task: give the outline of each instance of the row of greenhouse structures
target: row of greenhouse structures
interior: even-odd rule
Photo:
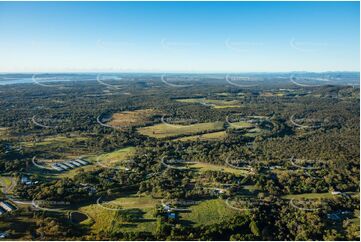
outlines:
[[[51,165],[52,168],[56,170],[61,172],[67,170],[73,169],[79,167],[87,165],[88,163],[87,161],[80,159],[74,159],[76,160],[72,160],[61,162],[55,163]]]

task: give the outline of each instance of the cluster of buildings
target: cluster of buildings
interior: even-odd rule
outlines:
[[[38,184],[38,181],[32,181],[28,176],[24,175],[22,175],[20,180],[21,184],[27,185],[31,185]]]
[[[0,215],[4,214],[4,213],[13,211],[17,208],[8,202],[4,201],[0,201]]]
[[[60,172],[72,169],[83,166],[87,165],[88,163],[87,161],[80,159],[74,159],[76,160],[72,160],[56,163],[52,164],[51,167],[55,170],[59,171]]]
[[[327,218],[331,220],[335,220],[334,221],[343,219],[353,214],[352,211],[343,210],[345,211],[343,211],[340,210],[330,213],[327,214]]]

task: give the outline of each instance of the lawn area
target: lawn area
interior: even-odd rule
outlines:
[[[258,128],[252,128],[254,129],[250,129],[245,135],[244,133],[244,136],[249,137],[255,137],[261,134],[262,134],[262,129]]]
[[[198,169],[201,171],[205,171],[209,170],[214,171],[221,171],[231,173],[237,175],[248,175],[249,173],[249,171],[240,169],[235,169],[231,167],[227,166],[218,165],[209,163],[205,163],[201,162],[203,163],[195,163],[189,166],[192,168]]]
[[[9,133],[9,129],[5,127],[0,127],[0,140],[8,137]]]
[[[103,162],[112,163],[120,160],[124,160],[128,159],[135,153],[136,149],[135,147],[126,147],[112,152],[103,154],[98,157],[94,157],[92,157],[89,159],[96,161],[99,157],[99,161]]]
[[[189,103],[199,103],[212,106],[212,107],[217,108],[236,108],[240,107],[240,105],[239,101],[235,100],[220,100],[216,99],[198,98],[191,98],[187,99],[177,99],[178,102]]]
[[[72,137],[60,136],[50,136],[52,137],[47,137],[42,140],[43,141],[35,142],[21,142],[20,145],[28,148],[48,146],[60,146],[69,145],[74,142],[76,143],[77,142],[85,141],[90,138],[86,137],[82,137],[76,136]]]
[[[330,193],[313,193],[295,194],[282,196],[283,199],[317,199],[322,198],[327,199],[331,199],[342,195],[334,195],[329,192]],[[348,192],[346,193],[352,196],[359,194],[357,193],[352,192]]]
[[[110,125],[114,127],[128,127],[130,126],[141,125],[147,122],[151,121],[151,117],[158,113],[153,109],[142,109],[144,110],[127,111],[118,113],[114,113],[111,118],[106,124]]]
[[[167,124],[163,123],[151,126],[143,127],[138,129],[138,132],[144,135],[156,138],[160,138],[175,137],[181,135],[189,135],[196,134],[202,132],[219,130],[223,129],[223,122],[210,122],[208,123],[200,123],[189,125],[185,125]]]
[[[156,224],[153,215],[154,210],[157,204],[160,204],[160,201],[147,196],[140,197],[133,195],[135,196],[130,196],[113,200],[109,203],[110,202],[102,202],[101,205],[95,204],[86,206],[79,209],[79,211],[87,214],[90,218],[82,222],[85,224],[90,224],[91,228],[94,232],[98,232],[102,230],[119,231],[143,231],[154,232]],[[140,215],[136,221],[131,222],[127,222],[122,219],[120,213],[129,209],[134,212]],[[119,208],[121,211],[109,210],[103,207],[115,208]]]
[[[11,194],[12,192],[12,188],[14,188],[13,179],[15,183],[16,182],[14,178],[9,177],[5,176],[0,176],[0,188],[1,188],[0,190],[5,192],[6,190],[8,194]]]
[[[233,216],[240,211],[229,208],[226,204],[224,200],[220,199],[213,199],[211,200],[203,201],[198,204],[194,205],[190,207],[191,213],[181,213],[179,218],[183,221],[188,221],[192,222],[197,225],[206,224],[211,224],[220,222],[224,218],[228,218]]]
[[[218,96],[225,97],[232,95],[231,94],[226,92],[222,92],[220,93],[216,93],[214,94]]]
[[[227,137],[227,135],[226,131],[220,131],[218,132],[206,133],[206,134],[190,136],[186,137],[179,138],[174,140],[175,141],[198,141],[196,140],[204,141],[221,140]]]
[[[65,177],[69,178],[73,178],[74,176],[78,174],[82,171],[86,172],[90,172],[99,169],[99,168],[100,167],[95,164],[90,164],[88,165],[76,168],[66,171],[63,172],[58,174],[57,177],[61,178],[65,178]]]
[[[255,127],[254,124],[251,123],[246,121],[240,121],[238,122],[229,122],[231,128],[238,129],[253,128]]]

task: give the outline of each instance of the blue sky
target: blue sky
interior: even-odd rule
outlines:
[[[314,71],[359,71],[360,34],[358,2],[130,2],[0,2],[0,72],[41,72],[104,71],[195,72]]]

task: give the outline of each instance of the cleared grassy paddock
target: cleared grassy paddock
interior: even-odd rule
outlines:
[[[255,125],[249,122],[245,121],[238,121],[240,122],[235,122],[229,123],[231,128],[238,129],[251,128],[255,127]]]
[[[59,146],[70,145],[71,143],[85,141],[89,139],[88,137],[74,136],[75,137],[57,136],[50,136],[52,137],[47,137],[42,140],[38,142],[20,142],[21,146],[29,148],[39,147],[50,146]]]
[[[189,103],[198,103],[202,104],[209,105],[215,108],[237,108],[241,106],[241,104],[236,100],[220,100],[216,99],[198,98],[190,98],[188,99],[177,99],[178,102]]]
[[[239,213],[239,211],[232,209],[226,205],[225,201],[221,199],[213,199],[211,200],[203,201],[198,204],[194,205],[190,207],[191,212],[187,213],[180,213],[180,217],[182,221],[188,221],[192,222],[197,225],[208,224],[212,224],[217,223],[224,219],[232,217],[237,213]]]
[[[0,127],[0,140],[8,137],[9,135],[9,128],[4,127]]]
[[[327,193],[310,193],[298,194],[294,194],[282,196],[283,199],[319,199],[321,198],[326,199],[330,199],[343,195],[333,195],[333,194],[329,192]],[[352,196],[359,195],[359,193],[350,192],[347,192],[345,193]]]
[[[116,161],[128,159],[135,153],[136,149],[135,147],[126,147],[112,152],[103,154],[98,157],[93,157],[90,158],[95,161],[99,158],[100,163],[101,162],[105,162],[109,163],[116,162]]]
[[[143,231],[154,232],[156,227],[155,220],[153,213],[155,208],[157,204],[160,204],[160,201],[147,196],[140,197],[136,196],[127,196],[129,197],[115,199],[110,202],[105,202],[100,205],[96,204],[91,205],[80,208],[79,211],[86,213],[89,217],[88,219],[82,222],[82,224],[89,224],[94,232],[98,232],[102,230],[107,231]],[[123,221],[119,214],[119,211],[109,210],[103,207],[117,208],[121,210],[139,209],[141,213],[141,217],[136,220],[138,221],[130,222]]]
[[[227,137],[227,133],[224,131],[218,131],[220,132],[215,132],[199,135],[184,137],[173,140],[176,141],[198,141],[196,140],[204,141],[221,140]]]
[[[191,168],[198,169],[201,171],[205,171],[209,170],[214,171],[221,171],[231,173],[237,175],[248,175],[250,174],[249,171],[242,169],[237,169],[224,165],[218,165],[209,163],[205,163],[201,162],[203,163],[195,163],[189,166]]]
[[[217,130],[223,129],[223,122],[210,122],[206,123],[200,123],[189,125],[182,125],[164,124],[164,123],[151,126],[144,127],[137,129],[140,134],[156,138],[160,138],[175,137],[181,135],[190,135],[202,132]]]
[[[126,127],[138,125],[141,125],[152,120],[150,118],[158,112],[153,109],[141,109],[143,110],[127,111],[113,114],[110,120],[107,124],[112,126],[115,127]]]

